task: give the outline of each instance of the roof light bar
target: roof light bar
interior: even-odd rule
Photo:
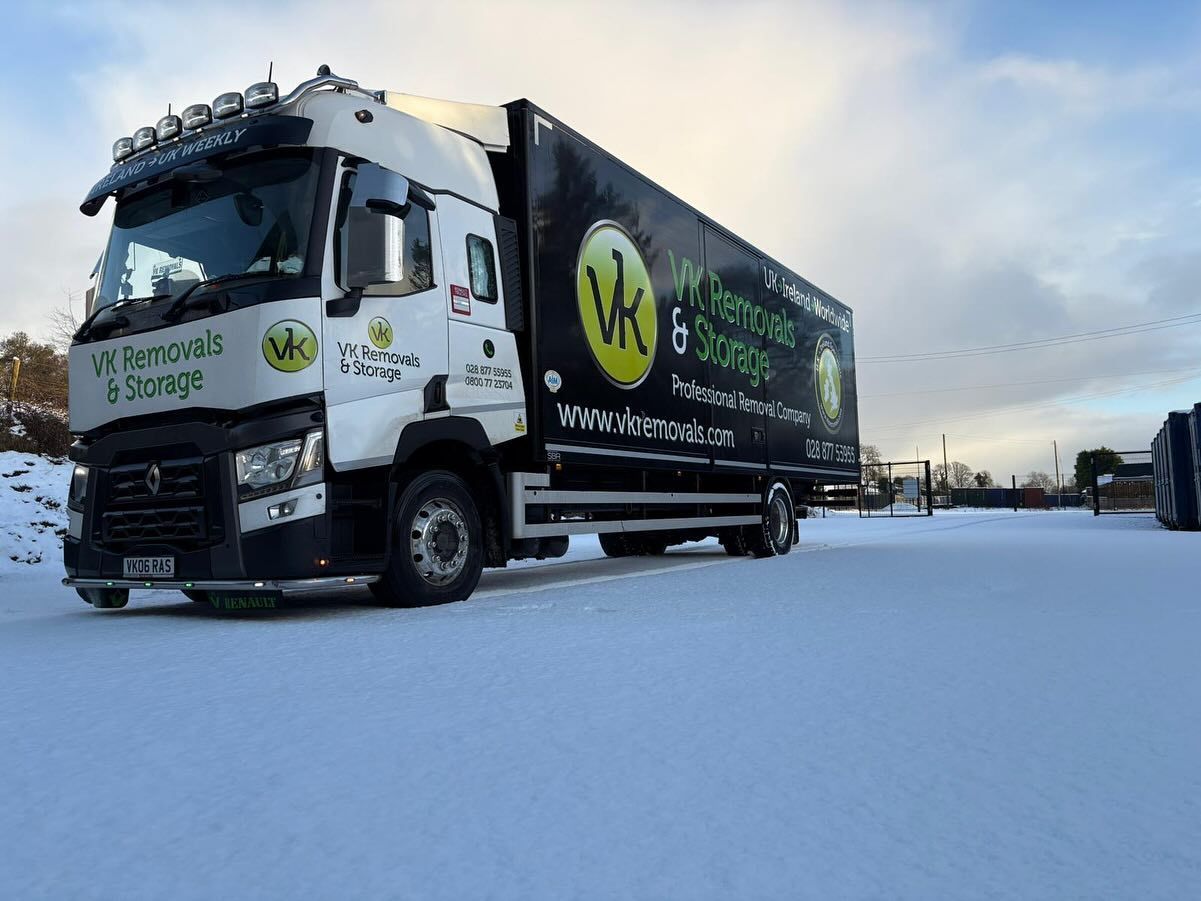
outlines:
[[[133,154],[133,144],[132,137],[122,137],[113,143],[112,152],[114,162],[120,162]]]
[[[245,90],[245,107],[252,109],[257,109],[269,106],[278,102],[279,95],[278,86],[275,82],[257,82]]]
[[[178,136],[182,131],[183,126],[181,118],[176,115],[167,115],[158,120],[155,129],[157,140],[161,142],[169,140]]]
[[[212,111],[208,104],[194,104],[184,109],[182,113],[182,123],[184,128],[189,130],[201,128],[211,123],[213,118]]]
[[[155,128],[151,126],[146,126],[137,129],[133,134],[132,139],[132,149],[134,153],[139,152],[155,145],[156,140]]]
[[[238,92],[229,92],[219,95],[213,102],[212,107],[213,115],[218,119],[228,118],[242,113],[244,108],[243,95]]]

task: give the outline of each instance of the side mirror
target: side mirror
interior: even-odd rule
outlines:
[[[410,186],[406,178],[376,164],[364,164],[357,171],[351,202],[351,208],[363,208],[402,215],[408,206]]]
[[[372,285],[398,282],[403,279],[404,223],[403,216],[408,209],[410,185],[407,179],[376,164],[363,164],[357,171],[344,231],[345,238],[346,286],[351,289],[363,289]]]
[[[352,289],[363,289],[373,285],[400,282],[403,278],[404,221],[397,216],[376,212],[372,209],[352,206],[349,210],[345,227],[346,241],[346,286]]]

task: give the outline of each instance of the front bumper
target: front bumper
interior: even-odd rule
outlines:
[[[63,586],[79,588],[99,588],[214,591],[223,592],[265,592],[289,595],[310,592],[323,592],[374,583],[380,578],[376,574],[344,577],[322,577],[288,580],[199,580],[193,581],[171,580],[134,580],[67,577],[62,580]]]
[[[301,412],[286,412],[229,427],[188,421],[165,428],[127,430],[72,447],[72,459],[91,468],[85,511],[71,511],[69,533],[64,539],[64,562],[69,584],[75,587],[148,587],[145,581],[125,578],[125,557],[172,556],[176,562],[171,582],[154,582],[153,586],[209,590],[277,590],[304,590],[304,584],[317,583],[322,589],[349,577],[361,584],[363,563],[334,559],[328,482],[292,488],[248,500],[238,496],[233,450],[298,435],[322,423],[321,412],[310,407]],[[140,477],[153,462],[161,473],[161,487],[149,497]],[[287,516],[271,515],[271,508],[289,501]]]

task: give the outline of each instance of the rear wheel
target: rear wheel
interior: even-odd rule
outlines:
[[[656,535],[655,533],[647,533],[638,537],[642,555],[650,556],[660,556],[666,553],[668,545],[667,539]]]
[[[483,539],[480,515],[466,483],[456,474],[445,471],[433,471],[416,475],[402,491],[393,515],[393,540],[388,567],[371,589],[377,600],[386,606],[401,607],[432,606],[466,599],[475,589],[483,569]]]
[[[602,533],[598,536],[603,552],[609,557],[650,556],[657,556],[665,554],[668,545],[667,539],[652,533],[641,534],[637,533]]]
[[[747,527],[746,534],[747,547],[754,556],[760,558],[778,556],[788,553],[792,546],[793,526],[795,519],[795,510],[791,495],[785,482],[777,481],[770,484],[764,495],[762,522],[758,525]]]
[[[729,556],[738,557],[745,557],[751,552],[748,545],[746,528],[733,528],[723,532],[719,539],[724,550]]]
[[[637,552],[631,540],[631,536],[625,533],[601,533],[598,537],[601,548],[607,557],[616,558],[634,556]]]

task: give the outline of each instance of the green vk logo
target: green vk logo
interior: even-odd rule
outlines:
[[[648,269],[640,250],[628,232],[614,221],[600,221],[591,226],[582,241],[577,264],[576,281],[578,310],[586,341],[596,364],[611,382],[621,388],[634,388],[646,378],[654,358],[657,336],[657,320],[654,291]]]
[[[316,358],[318,350],[318,341],[314,332],[304,323],[294,320],[283,320],[272,326],[265,334],[262,343],[262,350],[265,358],[269,365],[282,372],[298,372],[308,367]]]
[[[819,412],[824,423],[831,432],[836,432],[840,428],[843,412],[843,389],[841,368],[838,357],[838,347],[828,333],[818,339],[815,355],[815,378]]]
[[[382,350],[389,348],[393,341],[393,331],[389,322],[382,317],[377,316],[370,320],[368,327],[369,338],[374,346]]]

